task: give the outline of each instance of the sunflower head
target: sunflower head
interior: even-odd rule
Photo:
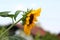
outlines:
[[[38,16],[40,16],[41,10],[41,8],[34,10],[29,10],[27,13],[26,11],[24,15],[23,16],[23,20],[22,20],[24,24],[24,31],[27,35],[30,34],[32,28],[33,28]]]

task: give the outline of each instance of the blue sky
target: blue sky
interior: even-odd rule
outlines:
[[[60,0],[0,0],[0,11],[13,11],[10,13],[13,13],[17,10],[26,10],[27,8],[31,8],[35,9],[38,8],[42,8],[41,16],[38,18],[38,22],[40,22],[42,26],[42,28],[53,33],[59,33],[60,31]],[[12,22],[10,18],[4,18],[0,17],[0,24],[7,24]],[[18,17],[19,19],[21,15],[18,15]],[[8,21],[8,22],[7,23],[7,21]]]

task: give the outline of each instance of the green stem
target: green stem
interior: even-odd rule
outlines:
[[[15,25],[20,21],[22,20],[22,18],[20,19],[15,23],[13,24],[7,29],[2,33],[1,32],[0,38],[8,31]]]
[[[14,25],[14,21],[12,17],[12,22]]]

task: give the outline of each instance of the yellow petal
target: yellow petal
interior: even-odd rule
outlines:
[[[41,8],[40,8],[38,9],[37,9],[35,14],[36,16],[40,16],[41,10]]]
[[[27,16],[26,21],[30,19],[30,17],[28,17]]]
[[[26,35],[30,35],[30,29],[28,29],[28,26],[25,26],[24,29],[24,31]]]
[[[29,17],[31,14],[30,12],[27,16]]]
[[[35,14],[35,10],[33,10],[32,9],[31,14]]]

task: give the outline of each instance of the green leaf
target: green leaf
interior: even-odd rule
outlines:
[[[24,37],[16,36],[11,36],[10,35],[9,40],[27,40],[23,38]]]
[[[27,40],[25,38],[18,36],[6,36],[0,39],[1,40]]]
[[[3,11],[5,12],[0,12],[0,16],[4,17],[8,17],[13,18],[15,16],[12,14],[7,14],[11,12],[9,11]]]
[[[14,19],[16,20],[16,18],[21,11],[19,10],[18,9],[15,13]]]
[[[0,14],[6,13],[7,14],[11,12],[9,11],[3,11],[5,12],[0,12]]]
[[[39,30],[36,34],[35,39],[36,40],[40,40],[40,34]]]
[[[0,16],[5,17],[9,14],[7,13],[10,13],[10,11],[3,11],[5,12],[0,12]]]
[[[16,15],[13,14],[8,14],[7,16],[12,18]]]

